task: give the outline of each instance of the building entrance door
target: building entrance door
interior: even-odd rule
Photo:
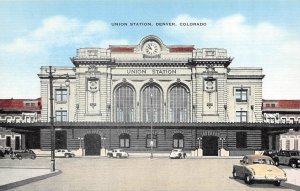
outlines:
[[[84,145],[85,153],[86,157],[88,155],[92,156],[95,155],[100,155],[101,143],[101,136],[97,134],[88,134],[84,136]]]
[[[203,156],[218,156],[218,137],[214,136],[204,136],[202,139],[202,146],[203,152]]]

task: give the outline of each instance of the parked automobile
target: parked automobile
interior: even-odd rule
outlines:
[[[60,157],[71,158],[75,157],[75,155],[72,151],[71,153],[71,150],[65,149],[57,149],[59,150],[55,150],[55,157]]]
[[[11,147],[6,147],[0,146],[0,150],[6,155],[8,155],[10,153]]]
[[[273,160],[273,157],[277,155],[278,151],[274,150],[267,150],[263,151],[262,155],[268,156],[272,158]]]
[[[16,158],[20,160],[25,159],[33,159],[33,161],[36,157],[36,153],[35,155],[34,151],[26,149],[27,150],[22,150],[16,151],[10,154],[12,155],[10,156],[12,160],[16,159]]]
[[[5,155],[3,151],[1,149],[0,151],[0,157],[5,157]]]
[[[235,164],[233,167],[232,175],[233,173],[233,178],[239,178],[244,179],[244,180],[246,184],[251,184],[255,182],[253,181],[263,181],[272,182],[272,183],[277,186],[281,186],[280,185],[282,181],[286,181],[287,179],[286,173],[281,169],[275,166],[273,161],[271,157],[262,155],[247,155],[243,157],[243,158],[240,162],[240,164]]]
[[[128,158],[129,156],[129,155],[125,150],[121,149],[112,149],[114,150],[109,150],[107,154],[107,157],[112,158]]]
[[[300,165],[300,152],[298,151],[282,151],[282,150],[278,152],[273,158],[274,161],[276,166],[281,165],[288,165],[292,167],[293,168],[299,167]]]
[[[170,154],[169,157],[169,158],[173,159],[177,158],[175,159],[181,159],[186,157],[186,153],[182,151],[184,150],[181,149],[173,149]]]

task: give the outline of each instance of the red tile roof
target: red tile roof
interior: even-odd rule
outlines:
[[[187,47],[183,47],[177,46],[179,47],[170,47],[170,52],[191,52],[195,49],[194,48],[193,46]]]
[[[272,108],[277,109],[300,109],[300,100],[263,100],[263,109],[274,109]],[[271,105],[266,105],[269,104]],[[273,103],[273,107],[272,105]]]
[[[132,47],[111,47],[111,52],[133,52],[134,50],[134,48]]]
[[[38,99],[0,99],[0,110],[41,110],[41,98],[36,98]],[[25,102],[33,103],[31,102],[36,102],[38,103],[33,106],[32,105],[26,106]]]

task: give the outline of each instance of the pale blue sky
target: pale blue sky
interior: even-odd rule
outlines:
[[[300,78],[299,67],[300,59],[298,55],[300,50],[300,0],[288,0],[284,1],[278,0],[248,0],[224,1],[210,0],[205,1],[181,0],[144,1],[132,0],[121,1],[81,0],[74,1],[68,0],[30,0],[26,1],[16,0],[1,0],[0,5],[0,98],[35,98],[40,96],[38,72],[41,66],[47,65],[62,66],[72,66],[69,58],[75,55],[77,48],[86,47],[106,47],[110,44],[138,44],[142,37],[150,34],[159,36],[166,44],[192,44],[199,48],[207,48],[211,47],[226,48],[231,56],[235,58],[230,67],[262,67],[266,75],[263,87],[263,99],[300,99]],[[112,27],[111,22],[172,22],[184,22],[203,21],[207,22],[207,27],[195,27],[191,28],[179,27]]]

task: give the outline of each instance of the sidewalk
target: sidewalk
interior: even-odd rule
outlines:
[[[33,182],[37,181],[60,174],[62,172],[59,170],[54,171],[56,172],[50,172],[50,169],[29,167],[24,168],[20,167],[0,167],[0,191],[10,189],[15,187],[20,186]]]

